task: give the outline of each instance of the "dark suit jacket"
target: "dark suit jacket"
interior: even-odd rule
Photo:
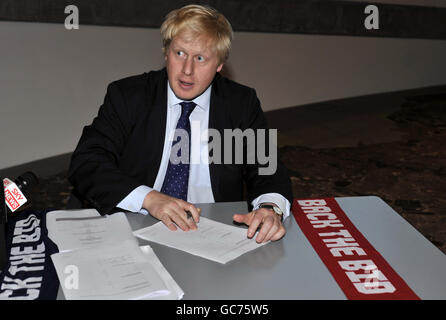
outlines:
[[[85,199],[102,214],[108,214],[117,211],[116,205],[134,189],[141,185],[153,186],[160,165],[164,142],[167,111],[167,73],[165,69],[122,79],[111,83],[108,87],[104,102],[91,125],[85,127],[77,147],[72,156],[69,172],[69,180],[74,185],[75,191]],[[268,176],[258,176],[258,164],[225,164],[210,164],[210,175],[213,195],[216,202],[244,200],[244,181],[246,186],[246,198],[249,203],[261,194],[272,192],[280,193],[292,203],[291,184],[285,167],[279,161],[276,173]],[[223,135],[223,129],[267,128],[266,121],[254,90],[227,79],[217,73],[213,81],[210,104],[209,127],[216,129]]]

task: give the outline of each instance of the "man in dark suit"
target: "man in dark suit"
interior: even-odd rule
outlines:
[[[260,227],[256,242],[282,239],[286,231],[281,220],[289,215],[292,200],[291,185],[285,168],[279,161],[273,174],[259,174],[263,165],[255,154],[255,161],[248,161],[249,141],[243,139],[242,163],[233,159],[241,149],[220,149],[226,155],[232,151],[230,161],[202,161],[211,159],[210,152],[218,153],[219,149],[215,147],[219,141],[221,146],[231,145],[233,137],[225,136],[225,130],[253,131],[256,145],[262,142],[267,153],[278,156],[267,138],[262,141],[259,132],[268,128],[254,90],[224,78],[219,73],[228,57],[232,36],[232,29],[225,17],[212,8],[195,5],[189,5],[168,14],[161,28],[166,65],[165,69],[123,79],[111,83],[108,87],[104,102],[92,124],[85,127],[70,164],[69,177],[77,192],[102,214],[109,214],[123,209],[152,215],[174,231],[179,227],[183,230],[197,229],[200,213],[193,203],[243,200],[245,184],[248,203],[254,209],[247,214],[234,214],[233,218],[236,222],[248,224],[248,237],[252,237]],[[179,156],[181,161],[172,161]]]

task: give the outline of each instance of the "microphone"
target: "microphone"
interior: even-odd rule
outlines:
[[[3,179],[4,193],[4,200],[7,207],[12,212],[16,211],[20,207],[27,202],[25,194],[28,194],[32,187],[38,184],[38,180],[35,174],[29,171],[22,175],[17,178],[14,182],[7,178]],[[8,210],[3,206],[4,210],[2,219],[0,221],[7,222],[8,214]],[[0,206],[2,206],[3,201],[1,201]]]
[[[28,194],[31,189],[36,185],[39,183],[37,176],[33,173],[33,172],[29,171],[16,178],[15,183],[20,189],[23,193]]]
[[[18,177],[13,181],[7,178],[3,179],[0,179],[3,183],[3,189],[0,188],[0,269],[2,271],[7,261],[8,254],[6,251],[6,223],[7,225],[9,211],[14,212],[28,201],[25,197],[34,186],[38,184],[38,177],[33,173],[29,171]]]
[[[27,194],[30,190],[33,187],[39,182],[35,174],[31,172],[27,172],[17,178],[14,182],[7,178],[3,179],[5,203],[11,212],[15,211],[28,201],[27,200],[25,194]],[[3,215],[4,216],[1,221],[7,222],[8,215],[8,211],[9,210],[5,209]]]

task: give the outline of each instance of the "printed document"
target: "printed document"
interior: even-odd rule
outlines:
[[[123,212],[102,216],[94,209],[62,211],[54,211],[47,214],[48,235],[59,248],[59,253],[51,255],[62,289],[66,299],[154,299],[158,300],[171,299],[182,299],[184,293],[161,263],[150,246],[139,247],[137,240],[132,232],[126,216]]]
[[[58,246],[60,252],[92,247],[105,244],[118,243],[128,240],[137,241],[133,235],[127,219],[123,212],[118,212],[114,214],[101,216],[96,209],[83,209],[85,210],[61,211],[52,211],[47,214],[47,221],[48,235]]]
[[[134,235],[145,240],[151,241],[171,247],[220,263],[224,264],[236,258],[245,253],[262,246],[267,243],[259,244],[255,242],[255,235],[252,239],[247,238],[247,230],[215,221],[204,217],[200,217],[197,230],[185,231],[178,229],[174,231],[169,230],[161,221],[151,226],[135,231]]]
[[[133,300],[140,299],[164,300],[169,299],[182,299],[184,293],[160,262],[149,245],[139,248],[133,241],[127,241],[111,246],[100,246],[92,248],[76,250],[52,255],[51,257],[55,266],[62,289],[67,300],[99,300],[110,299],[114,300],[129,299]]]

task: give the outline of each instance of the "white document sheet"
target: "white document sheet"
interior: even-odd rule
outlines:
[[[96,209],[83,209],[85,210],[61,211],[52,211],[47,214],[47,221],[48,235],[53,242],[57,244],[60,252],[75,250],[84,248],[88,248],[100,245],[116,243],[120,243],[127,240],[131,240],[137,243],[124,212],[118,212],[111,215],[101,216]]]
[[[51,257],[55,266],[62,289],[67,300],[86,300],[109,299],[113,300],[130,299],[153,299],[157,300],[176,299],[182,299],[184,293],[160,262],[150,246],[139,247],[132,241],[126,241],[112,246],[100,246],[54,254]]]
[[[134,235],[142,239],[162,244],[171,247],[217,262],[224,264],[236,258],[245,253],[262,246],[267,243],[256,244],[255,240],[255,236],[251,239],[247,239],[247,230],[215,221],[204,217],[200,217],[197,230],[185,232],[178,228],[176,231],[170,231],[161,221],[151,226],[135,231]]]
[[[83,209],[85,210],[54,211],[47,213],[47,225],[49,238],[59,247],[59,253],[51,255],[63,291],[66,299],[181,299],[184,293],[158,259],[150,246],[138,247],[138,242],[132,232],[125,213],[120,212],[110,215],[102,216],[94,209]]]

